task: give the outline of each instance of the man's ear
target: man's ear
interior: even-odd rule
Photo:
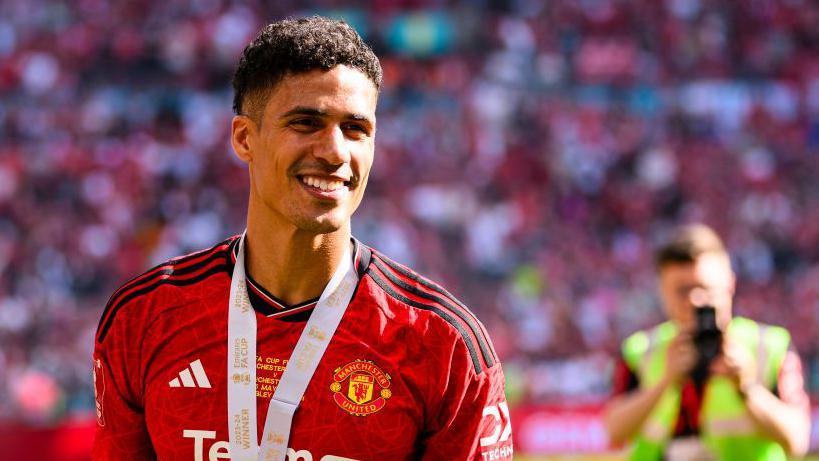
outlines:
[[[245,115],[237,115],[233,117],[231,125],[231,143],[235,153],[242,161],[249,164],[253,159],[253,150],[251,146],[252,139],[256,133],[256,124],[251,118]]]

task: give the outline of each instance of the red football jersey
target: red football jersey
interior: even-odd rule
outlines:
[[[504,395],[504,377],[496,355],[481,323],[458,301],[439,286],[353,240],[355,264],[360,280],[347,310],[306,391],[293,422],[287,460],[495,460],[512,458],[511,426]],[[227,401],[227,330],[229,289],[238,238],[234,237],[211,249],[168,261],[133,280],[114,293],[102,316],[95,343],[94,368],[98,421],[93,459],[229,460]],[[316,300],[287,307],[248,277],[248,292],[257,316],[257,431],[261,438],[268,403]]]

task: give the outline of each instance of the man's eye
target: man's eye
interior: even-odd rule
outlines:
[[[306,118],[308,119],[299,119],[291,121],[289,125],[299,128],[314,128],[318,126],[318,123],[313,119]]]
[[[356,132],[362,134],[368,134],[368,130],[363,126],[358,124],[345,124],[342,128],[346,131],[351,131]]]

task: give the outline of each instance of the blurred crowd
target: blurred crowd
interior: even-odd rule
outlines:
[[[379,105],[375,164],[364,203],[353,220],[356,237],[446,285],[483,319],[505,364],[512,402],[594,401],[607,396],[613,356],[625,335],[663,319],[655,288],[652,250],[675,223],[703,221],[717,228],[732,252],[739,279],[737,312],[789,328],[806,365],[812,390],[819,390],[819,154],[819,4],[809,0],[621,0],[327,1],[125,0],[13,0],[0,2],[0,420],[48,423],[93,411],[90,353],[99,316],[111,292],[126,280],[168,257],[207,247],[244,228],[247,175],[228,145],[231,99],[230,78],[241,49],[269,19],[316,13],[345,18],[373,45],[385,69],[385,82]]]

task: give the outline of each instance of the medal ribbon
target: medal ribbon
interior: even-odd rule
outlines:
[[[307,387],[347,308],[358,282],[358,276],[352,261],[349,244],[339,265],[321,295],[298,341],[269,404],[261,445],[257,445],[256,350],[256,317],[247,293],[244,251],[245,233],[240,240],[231,282],[228,317],[227,378],[230,458],[235,461],[285,461],[292,420]]]

